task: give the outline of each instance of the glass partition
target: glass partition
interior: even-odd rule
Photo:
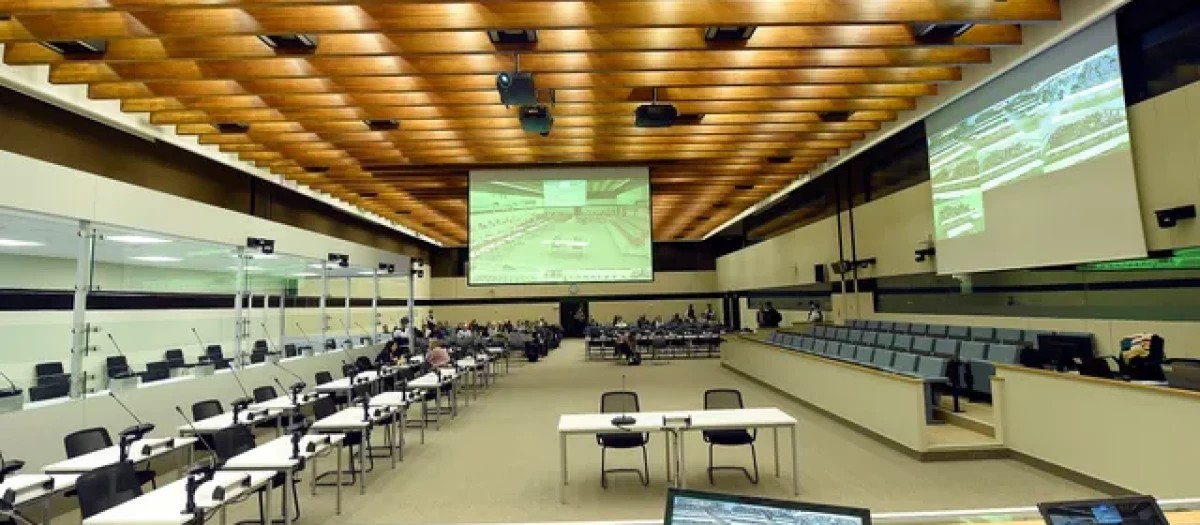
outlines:
[[[248,254],[246,316],[248,320],[251,349],[266,347],[270,350],[283,353],[283,357],[294,357],[300,354],[304,348],[321,348],[317,340],[311,335],[320,331],[318,306],[313,298],[304,296],[315,286],[318,291],[321,280],[321,264],[318,260],[284,254]]]
[[[87,300],[87,318],[90,325],[93,350],[84,360],[83,369],[93,381],[88,384],[87,391],[109,389],[111,379],[162,367],[168,351],[190,363],[210,360],[218,370],[235,362],[240,353],[237,325],[236,297],[240,272],[239,248],[107,226],[96,226],[93,244],[92,287]]]
[[[11,410],[19,408],[21,399],[28,404],[31,395],[39,401],[66,397],[68,393],[73,339],[72,335],[74,291],[77,271],[77,257],[82,244],[78,221],[47,217],[0,209],[0,340],[5,341],[5,349],[0,354],[0,371],[18,388],[23,390],[22,395],[13,395]],[[7,380],[0,378],[0,392],[10,387]]]

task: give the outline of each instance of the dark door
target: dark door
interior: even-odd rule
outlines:
[[[564,300],[560,302],[560,324],[563,328],[565,337],[583,337],[587,324],[589,318],[587,301],[579,300]]]

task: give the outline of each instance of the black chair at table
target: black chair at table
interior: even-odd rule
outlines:
[[[367,452],[371,449],[369,435],[364,436],[364,432],[347,432],[339,431],[338,434],[344,434],[343,446],[349,448],[350,463],[349,470],[342,473],[351,475],[349,481],[343,481],[343,486],[353,486],[356,482],[357,476],[373,470],[374,463],[370,453],[364,453],[371,467],[360,473],[356,461],[357,455],[355,448],[367,447]],[[312,406],[314,420],[319,421],[337,413],[338,409],[331,397],[325,396],[316,400]],[[336,472],[329,472],[317,476],[320,478]],[[329,484],[319,484],[325,487]]]
[[[35,386],[29,388],[29,394],[30,402],[35,402],[66,397],[69,395],[70,385],[69,380],[64,380],[60,382],[53,382],[41,385]]]
[[[165,361],[157,361],[155,362],[147,362],[146,365],[147,370],[142,375],[142,382],[147,383],[165,380],[170,378],[170,365]]]
[[[272,385],[255,387],[251,392],[254,399],[255,403],[261,403],[272,400],[280,396]],[[278,415],[267,417],[255,424],[255,428],[268,428],[273,427],[277,428],[277,423],[286,417],[283,413]]]
[[[197,366],[196,364],[188,364],[181,349],[169,349],[164,352],[164,359],[166,363],[168,363],[170,369],[185,369]]]
[[[119,378],[133,377],[135,376],[140,377],[142,374],[133,371],[129,365],[125,356],[110,356],[106,358],[106,376],[109,380]]]
[[[702,432],[703,440],[709,444],[709,460],[707,472],[711,484],[715,484],[713,474],[714,470],[741,470],[753,484],[757,484],[759,480],[759,474],[755,444],[757,435],[757,428],[752,432],[745,429],[723,429],[721,430],[706,430]],[[746,446],[750,447],[754,472],[753,476],[744,467],[724,466],[713,466],[714,446]],[[740,391],[735,389],[710,389],[704,393],[704,406],[705,410],[722,409],[739,409],[744,408],[742,397]]]
[[[201,358],[202,363],[206,362],[211,363],[214,367],[214,369],[222,369],[229,368],[233,359],[224,357],[222,347],[219,345],[208,345],[205,350],[205,354]]]
[[[78,477],[74,491],[78,496],[81,518],[86,519],[116,506],[134,499],[142,495],[141,484],[133,465],[128,462],[118,462],[84,473]]]
[[[193,404],[191,409],[193,421],[199,421],[222,414],[224,411],[220,401],[213,399],[199,401]],[[196,436],[202,441],[205,450],[214,450],[212,434],[203,434]]]
[[[240,425],[221,430],[213,435],[214,449],[218,464],[222,465],[231,458],[253,449],[257,446],[254,434],[248,427]],[[266,517],[270,509],[264,508],[264,495],[266,490],[273,490],[284,486],[287,480],[285,473],[280,472],[271,477],[270,487],[264,486],[257,490],[260,518],[259,522],[239,522],[243,523],[270,523]],[[297,486],[300,482],[299,476],[293,476],[293,483],[291,489],[295,513],[292,517],[297,520],[300,516],[300,509]],[[288,497],[285,490],[284,498]]]
[[[113,446],[113,442],[107,430],[102,427],[94,427],[77,431],[67,435],[63,439],[65,451],[68,458],[73,458]],[[156,481],[156,473],[148,468],[134,472],[139,485],[150,483],[153,488],[157,488]]]
[[[327,383],[332,382],[333,378],[330,372],[326,371],[319,371],[315,373],[315,385],[321,385]],[[336,406],[341,407],[345,406],[350,401],[347,395],[343,393],[337,393],[332,396]]]
[[[36,386],[44,386],[52,384],[69,383],[70,375],[65,372],[62,362],[43,362],[35,365],[35,382]]]
[[[636,472],[644,487],[649,485],[649,472],[647,446],[649,438],[649,433],[621,432],[623,433],[599,434],[595,437],[602,450],[601,461],[601,480],[603,488],[607,489],[607,474],[621,472]],[[638,395],[631,391],[611,391],[602,394],[600,410],[603,413],[635,413],[640,411]],[[635,469],[606,469],[606,453],[609,448],[620,449],[638,448],[642,449],[644,476],[643,470]]]

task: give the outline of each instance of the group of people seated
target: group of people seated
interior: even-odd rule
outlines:
[[[441,366],[449,362],[448,348],[469,346],[480,347],[490,345],[507,346],[509,335],[517,332],[527,334],[527,338],[522,339],[527,356],[531,353],[544,357],[551,348],[556,348],[561,340],[561,329],[546,322],[544,318],[536,321],[525,320],[514,322],[508,320],[483,324],[475,320],[457,324],[453,329],[445,323],[439,323],[431,310],[425,319],[424,328],[413,326],[408,317],[403,317],[391,331],[392,335],[375,359],[377,364],[390,364],[423,353],[431,366]],[[411,329],[412,341],[408,338]],[[385,324],[384,331],[388,331]]]
[[[587,333],[592,338],[604,333],[610,334],[613,340],[615,353],[631,365],[639,365],[642,359],[639,349],[639,337],[644,339],[652,334],[677,333],[718,333],[723,329],[717,322],[711,305],[706,305],[705,311],[698,315],[694,306],[690,303],[684,313],[675,313],[667,322],[659,315],[652,322],[644,313],[633,323],[629,323],[620,315],[615,315],[612,324],[606,328],[593,317],[589,320]]]

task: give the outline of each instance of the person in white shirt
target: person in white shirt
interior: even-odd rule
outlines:
[[[813,323],[822,322],[823,320],[823,314],[818,303],[816,302],[810,302],[810,310],[807,317],[808,321]]]

